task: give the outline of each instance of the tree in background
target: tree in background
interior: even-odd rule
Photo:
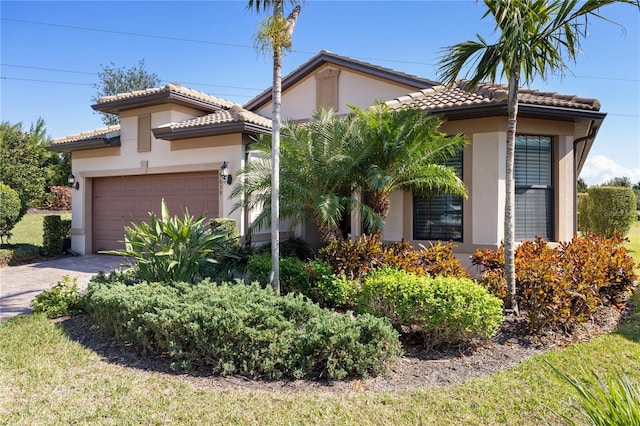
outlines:
[[[289,0],[289,3],[296,6],[285,20],[283,11],[284,5],[284,0],[249,0],[247,8],[257,10],[272,10],[272,14],[261,26],[255,37],[255,44],[258,49],[264,52],[269,51],[273,53],[273,75],[272,98],[273,111],[272,138],[272,184],[271,189],[273,193],[271,200],[272,227],[271,232],[272,256],[272,270],[270,282],[278,295],[280,293],[279,274],[279,193],[280,135],[281,119],[280,115],[281,103],[282,61],[284,49],[290,50],[292,46],[292,36],[300,10],[299,1]]]
[[[440,62],[440,74],[445,85],[453,83],[466,67],[471,66],[467,73],[470,79],[465,89],[472,90],[482,81],[496,82],[499,75],[506,77],[508,88],[508,98],[507,103],[508,119],[505,166],[505,207],[504,236],[505,270],[510,306],[517,315],[518,309],[515,274],[515,232],[514,203],[515,195],[514,164],[516,129],[518,113],[518,98],[517,94],[521,79],[524,84],[530,84],[538,76],[544,80],[551,73],[563,74],[568,69],[567,60],[574,63],[582,40],[587,37],[588,17],[604,18],[600,14],[600,8],[617,2],[613,0],[510,0],[483,0],[488,10],[483,17],[491,16],[495,21],[495,30],[499,37],[493,44],[478,35],[478,40],[470,40],[447,47]],[[621,0],[620,3],[629,3],[640,9],[640,3],[636,0]]]
[[[11,237],[11,232],[18,221],[20,216],[21,206],[21,201],[18,193],[8,186],[1,182],[0,183],[0,243],[7,243]]]
[[[12,124],[3,121],[0,125],[0,175],[4,183],[17,192],[21,202],[20,214],[18,220],[26,213],[30,203],[35,200],[39,200],[44,196],[46,183],[46,170],[43,166],[48,154],[45,148],[47,141],[44,129],[44,122],[41,118],[27,132],[23,131],[22,123]]]
[[[99,82],[93,86],[97,89],[97,94],[91,99],[95,104],[101,97],[108,96],[156,87],[160,84],[160,80],[156,73],[152,73],[146,69],[144,59],[140,59],[137,65],[130,68],[116,67],[113,62],[108,66],[101,65],[102,70],[98,72]],[[102,120],[105,125],[112,125],[119,124],[119,118],[115,115],[101,112]]]
[[[616,177],[604,182],[601,186],[624,187],[628,188],[632,188],[632,183],[630,178],[626,177]]]
[[[583,178],[578,178],[577,183],[577,193],[586,193],[588,190],[588,186],[584,180]]]
[[[445,160],[463,148],[466,142],[461,135],[449,137],[438,130],[442,123],[441,119],[417,108],[406,108],[393,110],[381,102],[365,110],[354,106],[350,107],[354,114],[353,120],[358,129],[357,135],[351,145],[354,157],[365,154],[364,161],[359,162],[359,176],[356,181],[359,190],[370,197],[370,204],[374,212],[380,216],[383,224],[390,209],[390,195],[394,190],[405,189],[421,194],[432,194],[443,193],[466,196],[465,186],[452,168],[443,166]],[[373,235],[381,236],[382,226],[369,230]]]

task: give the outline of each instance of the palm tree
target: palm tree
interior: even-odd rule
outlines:
[[[390,194],[397,189],[406,189],[425,194],[444,193],[466,196],[466,188],[453,169],[443,166],[444,160],[453,155],[465,145],[465,139],[459,135],[449,137],[438,131],[442,119],[417,108],[406,108],[394,110],[384,103],[378,103],[366,110],[351,106],[354,115],[353,120],[359,131],[359,142],[353,144],[354,155],[360,152],[365,153],[365,161],[360,162],[359,190],[370,195],[370,205],[384,223],[390,208]],[[377,227],[369,231],[379,236],[383,227]]]
[[[283,6],[283,0],[249,0],[247,7],[256,11],[272,9],[274,14],[264,22],[256,36],[256,46],[261,50],[271,49],[273,56],[273,79],[272,96],[273,114],[272,137],[272,186],[273,196],[271,201],[272,223],[271,237],[272,247],[272,265],[271,284],[278,295],[280,293],[279,276],[279,169],[280,155],[279,151],[281,119],[280,115],[281,103],[282,59],[284,49],[290,49],[292,44],[291,39],[300,10],[299,1],[289,0],[291,4],[296,5],[286,20],[284,19]]]
[[[505,251],[505,271],[511,308],[518,314],[515,277],[514,200],[514,162],[516,127],[518,112],[518,89],[521,79],[524,84],[529,84],[538,76],[543,79],[555,72],[562,74],[568,69],[565,57],[574,63],[582,40],[586,37],[589,16],[604,19],[599,12],[599,8],[617,2],[613,0],[483,0],[488,9],[483,18],[491,15],[495,20],[495,29],[498,33],[498,40],[492,45],[478,35],[478,41],[470,40],[446,48],[440,62],[440,79],[447,84],[453,83],[466,65],[470,62],[472,66],[467,73],[470,79],[467,89],[471,90],[484,80],[495,82],[498,75],[504,76],[508,82],[508,123],[506,157],[504,243]],[[640,3],[636,0],[623,0],[619,2],[633,4],[640,9]]]
[[[350,210],[359,209],[368,226],[380,226],[379,217],[352,196],[357,176],[356,169],[364,159],[364,153],[353,157],[349,148],[359,129],[347,118],[334,116],[331,109],[322,109],[311,116],[310,122],[302,124],[294,121],[285,121],[282,128],[280,212],[283,219],[289,219],[292,226],[309,221],[314,224],[323,242],[327,243],[336,238],[342,238],[340,223]],[[232,191],[232,197],[243,196],[233,209],[242,207],[261,211],[251,224],[250,233],[271,223],[271,202],[273,195],[271,188],[271,157],[272,145],[270,136],[263,136],[253,147],[252,159],[239,174],[241,183]]]

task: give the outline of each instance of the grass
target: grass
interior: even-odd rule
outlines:
[[[640,380],[640,292],[635,297],[635,312],[616,332],[533,357],[515,367],[494,375],[467,381],[460,385],[402,392],[369,392],[355,391],[336,394],[319,390],[293,392],[207,387],[178,375],[161,375],[109,363],[80,343],[69,339],[61,328],[40,314],[18,317],[0,324],[0,424],[25,425],[52,424],[221,424],[254,425],[296,424],[341,425],[459,425],[518,425],[563,424],[562,415],[582,425],[588,420],[570,406],[579,402],[571,386],[558,378],[546,362],[584,383],[588,381],[587,372],[592,370],[604,379],[624,373],[636,387]],[[639,223],[634,224],[629,245],[636,262],[640,262],[638,246]]]
[[[43,214],[34,213],[30,214],[26,214],[15,227],[12,232],[13,236],[10,240],[10,244],[29,244],[42,247],[43,241],[43,227],[44,217],[50,214]],[[60,215],[62,219],[70,219],[71,215],[67,213],[61,214]]]
[[[304,424],[412,425],[417,424],[442,425],[460,424],[481,425],[503,424],[536,425],[548,421],[557,425],[561,414],[580,422],[585,421],[568,405],[576,401],[569,385],[560,381],[546,364],[545,360],[571,376],[581,377],[585,368],[592,369],[605,378],[620,372],[625,374],[635,383],[640,383],[640,311],[636,315],[617,332],[531,358],[514,368],[492,376],[469,380],[457,386],[391,393],[353,391],[348,393],[334,394],[320,390],[295,392],[239,389],[206,388],[177,375],[160,375],[108,363],[95,353],[67,337],[61,328],[40,315],[23,316],[0,324],[0,424],[26,425],[45,424]]]
[[[40,256],[40,250],[43,244],[43,228],[44,218],[48,214],[31,213],[33,214],[26,214],[14,228],[12,232],[12,236],[8,244],[2,244],[0,247],[0,266],[9,265],[13,266],[33,262],[37,260]],[[71,215],[67,213],[60,214],[62,219],[70,219]]]

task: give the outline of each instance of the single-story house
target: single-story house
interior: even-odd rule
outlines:
[[[219,176],[224,164],[232,176],[249,160],[248,147],[257,134],[271,132],[271,89],[267,89],[243,106],[174,83],[162,87],[104,97],[92,106],[94,110],[118,114],[121,125],[52,140],[50,150],[71,153],[73,173],[79,185],[73,190],[72,212],[72,248],[82,254],[120,247],[124,228],[134,216],[144,220],[148,211],[159,211],[161,198],[166,199],[172,214],[178,214],[186,206],[194,216],[206,211],[210,217],[229,217],[236,219],[241,235],[245,235],[252,212],[231,211],[235,201],[228,197],[236,182]],[[449,164],[457,169],[468,189],[468,199],[451,196],[419,197],[408,191],[398,191],[392,194],[390,211],[383,234],[383,240],[421,243],[454,240],[460,253],[469,253],[478,248],[496,248],[503,238],[505,156],[507,129],[507,90],[503,85],[483,84],[470,92],[464,90],[465,80],[450,86],[325,51],[321,52],[284,77],[282,83],[282,118],[305,120],[318,108],[329,105],[339,114],[349,113],[348,104],[365,108],[382,99],[392,108],[412,105],[443,116],[446,120],[440,130],[449,134],[463,133],[469,143]],[[516,193],[516,238],[520,240],[541,236],[553,241],[569,240],[576,232],[576,180],[604,118],[598,100],[521,88],[518,94],[520,101],[515,161]],[[362,232],[359,220],[355,216],[351,222],[351,235],[356,238]],[[292,231],[312,241],[315,235],[306,226]],[[252,241],[268,240],[269,229],[253,235]],[[289,231],[284,223],[281,231]]]

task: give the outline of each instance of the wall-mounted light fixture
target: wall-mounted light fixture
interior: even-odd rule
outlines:
[[[231,174],[229,174],[229,169],[226,161],[224,161],[220,169],[220,173],[219,173],[221,181],[230,185],[232,184],[232,180],[233,178]]]
[[[73,188],[77,190],[79,189],[79,182],[77,182],[75,176],[72,174],[71,173],[68,177],[68,182],[71,188]]]

